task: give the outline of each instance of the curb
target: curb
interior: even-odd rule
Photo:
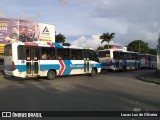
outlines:
[[[153,75],[154,74],[148,75],[148,73],[146,74],[140,75],[136,77],[137,79],[147,82],[158,84],[160,84],[160,78],[159,78],[155,75],[157,74]]]

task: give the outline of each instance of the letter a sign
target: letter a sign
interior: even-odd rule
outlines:
[[[49,32],[48,28],[47,27],[46,25],[43,31],[43,34],[48,34]]]

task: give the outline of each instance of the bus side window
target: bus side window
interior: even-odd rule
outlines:
[[[74,60],[83,60],[83,56],[82,51],[81,49],[71,49],[71,59]]]
[[[43,52],[42,55],[42,59],[47,59],[47,56],[45,52]]]
[[[31,56],[30,50],[31,49],[26,49],[26,60],[30,60],[30,54]]]
[[[27,53],[26,48],[24,45],[18,45],[17,54],[18,52],[18,60],[22,60],[26,59],[26,51]]]
[[[55,54],[54,56],[52,52],[50,55],[50,57],[53,61],[55,58]]]
[[[57,53],[57,57],[58,59],[62,59],[62,57],[60,53]]]
[[[124,59],[124,52],[120,52],[119,54],[119,58],[122,59]]]
[[[114,59],[119,60],[120,59],[119,52],[120,51],[113,51],[113,53]]]
[[[46,60],[50,60],[55,59],[55,49],[50,47],[42,47],[41,50],[41,59]]]
[[[127,59],[127,55],[125,51],[124,54],[124,59]]]
[[[99,62],[98,57],[95,51],[91,50],[90,51],[90,60],[96,61]]]
[[[57,48],[57,59],[62,59],[66,60],[70,59],[70,49],[66,48]]]

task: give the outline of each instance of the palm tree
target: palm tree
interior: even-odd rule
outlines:
[[[110,33],[112,34],[107,33],[103,33],[100,37],[101,40],[102,38],[101,44],[104,42],[108,42],[108,50],[109,48],[109,42],[115,37],[115,33]]]

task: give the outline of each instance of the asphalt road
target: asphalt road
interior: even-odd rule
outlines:
[[[103,70],[102,73],[92,77],[92,76],[81,75],[73,76],[59,77],[54,80],[45,80],[45,78],[37,80],[25,80],[14,78],[5,79],[1,76],[0,85],[0,110],[107,110],[114,111],[119,110],[123,110],[123,111],[127,110],[131,111],[137,108],[141,110],[149,111],[150,110],[160,110],[160,86],[158,85],[137,80],[135,77],[140,74],[151,71],[153,70],[143,70],[139,71],[130,71],[125,73],[121,72],[117,72],[109,73]]]
[[[37,80],[35,79],[31,80],[24,80],[16,78],[10,78],[6,79],[0,76],[0,110],[3,111],[47,111],[160,111],[160,85],[153,84],[138,80],[136,78],[139,74],[148,73],[155,70],[141,70],[139,71],[131,71],[123,73],[124,72],[110,72],[102,71],[102,73],[95,76],[80,75],[72,76],[58,77],[54,80],[47,80],[44,78]]]

